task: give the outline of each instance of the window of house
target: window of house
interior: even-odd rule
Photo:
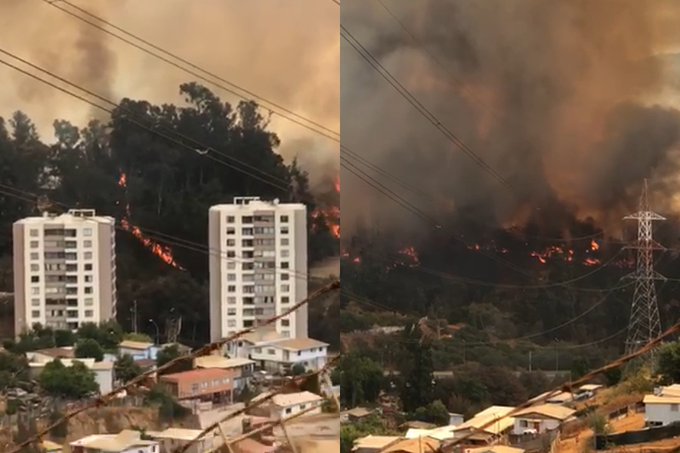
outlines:
[[[300,410],[304,410],[307,406],[306,404],[301,404],[300,406]]]
[[[270,349],[267,350],[267,353],[270,355],[275,355],[276,352],[275,349],[270,348]]]
[[[245,328],[253,327],[254,325],[254,321],[252,320],[244,320],[243,325],[244,329]]]
[[[39,246],[39,241],[30,241],[30,248],[38,248]]]
[[[84,277],[84,281],[88,283],[91,283],[93,280],[93,276],[91,275],[85,275]]]
[[[31,229],[30,232],[30,236],[33,237],[38,237],[39,235],[39,230],[35,229]]]
[[[282,319],[281,321],[281,325],[284,327],[289,327],[290,325],[290,320],[286,319]]]
[[[288,223],[289,219],[290,218],[286,215],[282,215],[280,218],[281,223]]]
[[[254,229],[252,228],[242,228],[242,235],[245,236],[252,236],[254,231]]]
[[[285,411],[286,414],[290,414],[292,412],[292,408],[286,408]]]
[[[38,276],[31,276],[31,283],[39,283],[40,279],[40,277]]]
[[[93,265],[90,263],[88,263],[84,265],[84,270],[87,271],[91,271],[93,269]]]
[[[83,235],[86,237],[91,237],[93,232],[92,228],[84,228],[83,231]]]
[[[234,308],[228,308],[227,313],[228,316],[235,316],[236,314],[236,309]]]
[[[92,306],[93,304],[93,298],[84,298],[85,306]]]
[[[199,385],[197,384],[193,384],[191,390],[192,388],[192,393],[197,393],[199,389]]]
[[[234,296],[228,296],[227,299],[227,303],[232,305],[235,304],[236,304],[236,297]]]
[[[226,216],[226,222],[229,223],[235,223],[235,216]]]
[[[281,299],[281,303],[289,303],[290,301],[290,300],[289,296],[282,296]]]
[[[31,264],[30,266],[30,270],[33,272],[35,272],[39,271],[39,265],[37,264]]]
[[[228,319],[230,320],[227,320],[227,326],[230,327],[236,327],[236,320],[232,319]]]
[[[92,318],[94,316],[93,311],[94,310],[85,310],[85,312],[84,313],[86,318]]]
[[[39,253],[35,252],[31,252],[33,253],[30,253],[30,259],[33,260],[38,260],[39,258]]]
[[[227,263],[227,269],[230,270],[235,270],[236,268],[236,263],[232,261],[231,261]]]
[[[290,276],[288,275],[290,274],[284,273],[282,275],[281,273],[280,279],[283,281],[288,281]]]
[[[235,256],[235,252],[236,251],[231,250],[227,251],[227,258],[235,258],[236,254]]]
[[[520,427],[522,427],[523,428],[528,426],[528,422],[525,420],[520,420]]]
[[[86,248],[91,248],[92,246],[92,241],[90,240],[86,240],[83,242],[83,246]]]
[[[251,216],[244,216],[242,219],[242,223],[246,224],[253,223],[253,217]]]
[[[31,314],[33,318],[39,318],[40,316],[40,311],[38,310],[33,310]]]
[[[289,263],[287,262],[281,262],[281,268],[284,269],[288,269],[289,267]]]
[[[289,232],[289,228],[286,226],[283,227],[282,226],[280,230],[281,234],[288,234]]]
[[[227,274],[227,281],[236,281],[236,274],[230,273],[231,274]]]
[[[40,299],[38,298],[33,298],[31,301],[32,306],[39,306],[40,304]]]
[[[85,294],[92,294],[93,290],[93,288],[91,287],[85,287],[84,290]]]
[[[227,239],[226,244],[229,247],[234,247],[235,245],[235,239]]]
[[[32,287],[31,290],[31,294],[34,295],[39,295],[40,293],[40,288],[38,287]]]
[[[92,252],[84,252],[84,259],[89,260],[90,258],[91,260],[93,255]]]
[[[290,285],[286,284],[282,284],[281,287],[281,292],[289,292],[290,288]]]
[[[255,354],[256,353],[262,353],[262,348],[258,348],[260,347],[254,349]]]
[[[226,231],[226,234],[229,235],[234,235],[235,233],[235,228],[233,227],[228,227]]]
[[[227,287],[227,291],[230,292],[236,292],[236,286],[234,285],[228,285]]]

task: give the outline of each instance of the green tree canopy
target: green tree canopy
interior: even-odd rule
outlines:
[[[377,399],[380,393],[384,380],[383,372],[380,366],[375,362],[369,358],[360,356],[358,353],[348,353],[343,356],[338,366],[333,374],[333,381],[339,383],[341,390],[341,398],[344,406],[353,407],[365,403],[374,403]]]
[[[116,379],[122,382],[126,382],[138,376],[142,373],[142,369],[139,365],[135,363],[132,356],[128,354],[123,354],[115,363],[114,370]]]
[[[46,365],[43,370],[38,379],[39,384],[43,390],[52,396],[79,399],[99,390],[99,386],[95,380],[94,372],[88,369],[83,363],[76,361],[70,367],[66,367],[60,360],[54,360]]]
[[[670,382],[680,383],[680,342],[666,344],[659,352],[657,361],[658,365],[658,371],[664,378],[667,382],[672,383]]]
[[[74,352],[76,358],[94,358],[98,362],[102,361],[104,356],[104,351],[100,345],[96,340],[89,338],[84,338],[77,341]]]

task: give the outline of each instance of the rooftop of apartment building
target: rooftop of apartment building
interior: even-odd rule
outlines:
[[[89,209],[71,209],[65,213],[59,214],[44,212],[42,216],[34,216],[21,219],[15,222],[17,224],[41,224],[47,221],[55,223],[73,223],[79,221],[85,221],[101,223],[115,223],[115,219],[113,217],[103,216],[97,216],[95,210]]]
[[[255,208],[270,209],[278,207],[285,207],[291,209],[306,209],[306,205],[299,203],[280,203],[279,199],[267,200],[263,200],[259,197],[251,197],[244,196],[240,197],[234,197],[232,203],[227,203],[215,205],[210,208],[211,211],[231,210],[238,209],[251,209]]]

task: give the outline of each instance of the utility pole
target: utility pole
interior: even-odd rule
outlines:
[[[635,279],[635,287],[626,343],[626,354],[632,353],[642,347],[661,334],[661,325],[655,288],[655,280],[666,280],[663,276],[654,271],[653,264],[653,250],[664,250],[662,246],[653,240],[652,233],[652,221],[667,220],[660,215],[653,212],[649,209],[647,194],[647,181],[645,178],[637,212],[625,217],[624,220],[637,220],[638,224],[637,241],[625,248],[637,250],[636,270],[625,277]]]
[[[133,308],[131,308],[132,320],[132,332],[136,334],[137,332],[138,334],[138,321],[137,317],[138,313],[137,308],[137,302],[135,299],[133,302]]]

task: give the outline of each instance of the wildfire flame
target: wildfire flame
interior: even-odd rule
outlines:
[[[591,250],[594,251],[598,251],[600,247],[598,243],[594,240],[592,240],[591,243]]]
[[[328,207],[318,207],[311,213],[312,219],[318,219],[322,214],[325,221],[325,223],[331,234],[338,239],[340,238],[340,210],[339,206],[330,206]],[[333,188],[336,194],[340,194],[340,181],[338,175],[333,182]]]
[[[409,267],[417,267],[420,263],[419,257],[416,249],[412,246],[408,246],[398,251],[399,254],[409,258],[411,262],[407,264],[403,263]]]
[[[584,260],[583,264],[587,266],[596,266],[601,264],[599,259],[589,257]]]
[[[131,224],[128,219],[130,217],[131,211],[130,204],[126,202],[125,216],[120,223],[123,230],[129,232],[149,250],[167,264],[179,270],[184,270],[175,260],[173,256],[172,249],[168,246],[164,246],[145,236],[139,227]],[[123,171],[119,178],[118,185],[122,188],[127,188],[127,176]],[[119,201],[115,204],[119,205]]]

